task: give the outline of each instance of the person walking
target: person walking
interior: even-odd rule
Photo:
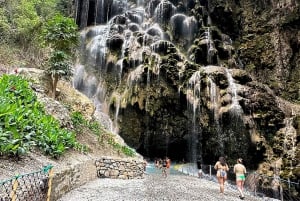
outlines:
[[[144,172],[146,172],[147,162],[147,160],[145,158],[143,161]]]
[[[170,174],[171,161],[170,158],[166,157],[166,165],[167,171],[167,175]]]
[[[217,171],[216,177],[217,175],[218,182],[220,186],[220,193],[223,194],[224,194],[224,188],[225,182],[227,179],[227,171],[229,171],[229,168],[224,157],[219,157],[219,159],[216,163],[214,167]]]
[[[238,160],[237,158],[237,162],[234,166],[234,168],[233,170],[236,175],[236,183],[240,196],[239,194],[240,199],[244,199],[245,198],[244,195],[244,186],[246,170],[245,166],[243,165],[243,161],[240,157]]]
[[[202,170],[202,166],[201,161],[197,161],[198,177],[201,178],[202,178],[202,172],[203,174]]]
[[[167,160],[165,159],[163,159],[162,164],[162,176],[166,178],[167,176]]]

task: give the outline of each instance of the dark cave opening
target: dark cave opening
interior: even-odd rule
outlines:
[[[166,156],[172,160],[173,161],[181,162],[182,161],[188,161],[188,155],[187,157],[188,149],[188,145],[187,141],[183,140],[176,139],[171,142],[167,144],[157,146],[157,144],[153,144],[149,145],[142,144],[137,150],[137,152],[146,158],[153,161],[157,158],[165,158]]]

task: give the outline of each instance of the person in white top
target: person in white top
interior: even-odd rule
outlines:
[[[237,164],[234,165],[234,169],[233,170],[236,175],[236,183],[240,196],[239,194],[240,199],[244,199],[244,186],[246,170],[245,166],[243,165],[243,161],[240,157],[237,161]]]

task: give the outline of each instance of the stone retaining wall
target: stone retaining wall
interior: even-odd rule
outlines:
[[[144,176],[144,166],[143,161],[139,161],[132,159],[122,159],[104,158],[100,158],[102,159],[96,160],[95,164],[97,169],[97,176],[100,178],[107,178],[124,179],[143,178]]]
[[[97,179],[96,168],[94,164],[95,160],[91,159],[89,159],[76,164],[59,169],[56,168],[59,168],[54,166],[54,174],[52,182],[52,186],[50,199],[51,201],[55,201],[57,200],[65,194],[70,191],[81,186],[89,181],[91,181]]]
[[[138,159],[117,159],[105,157],[98,159],[90,159],[83,161],[71,166],[59,170],[54,168],[54,174],[52,182],[52,186],[50,200],[55,201],[61,197],[68,192],[90,181],[94,180],[98,178],[109,178],[124,179],[143,178],[144,174],[143,167],[143,161]]]

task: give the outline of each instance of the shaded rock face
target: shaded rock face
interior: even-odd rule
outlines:
[[[299,76],[299,46],[300,42],[299,37],[299,10],[299,2],[294,0],[286,1],[252,1],[248,0],[234,1],[216,1],[212,0],[210,9],[212,19],[224,33],[239,41],[238,52],[244,68],[261,82],[270,86],[276,94],[289,100],[299,102]],[[227,29],[231,27],[235,29]]]
[[[209,7],[211,19],[223,33],[229,35],[232,39],[236,41],[236,52],[240,61],[240,66],[260,82],[269,86],[275,96],[279,96],[290,101],[299,103],[299,42],[299,14],[300,6],[298,1],[291,0],[289,1],[259,1],[261,0],[253,1],[246,0],[234,1],[218,1],[212,0]],[[298,168],[294,171],[289,168],[287,164],[299,164],[299,157],[295,155],[295,151],[299,145],[299,131],[292,139],[296,140],[291,145],[289,153],[282,151],[280,147],[286,147],[282,141],[288,142],[287,136],[293,136],[288,122],[293,121],[297,122],[299,113],[295,112],[288,112],[284,105],[291,105],[286,103],[277,104],[285,114],[285,119],[283,124],[275,120],[273,124],[271,119],[266,121],[261,119],[256,118],[261,117],[260,112],[255,112],[254,118],[258,121],[258,125],[269,124],[268,128],[264,131],[260,128],[261,132],[265,132],[268,142],[272,141],[276,148],[271,149],[267,149],[268,156],[273,163],[281,158],[285,158],[281,164],[285,166],[281,172],[282,175],[290,174],[296,176],[291,172],[299,172]],[[250,105],[246,106],[248,111],[259,111],[264,108],[265,102],[268,98],[264,94]],[[277,112],[268,112],[268,120],[271,116],[280,119]],[[267,135],[271,131],[273,137]],[[283,128],[277,128],[282,124]],[[202,1],[201,5],[206,5]],[[292,128],[298,124],[296,122]],[[255,97],[258,94],[254,93]]]
[[[113,132],[118,132],[126,142],[144,156],[151,158],[169,156],[174,160],[187,160],[193,162],[200,160],[206,164],[213,164],[220,155],[225,155],[230,163],[235,163],[237,157],[242,157],[249,168],[258,168],[263,174],[274,170],[274,162],[280,166],[282,175],[295,179],[299,178],[299,123],[300,111],[298,105],[283,101],[279,97],[295,101],[299,100],[299,26],[298,28],[299,6],[296,1],[288,1],[284,4],[279,1],[252,1],[248,0],[232,1],[182,1],[152,0],[148,1],[102,0],[80,2],[79,13],[87,18],[80,18],[82,44],[81,48],[82,56],[76,67],[73,85],[95,102],[96,110]],[[107,11],[104,18],[103,12],[93,12],[97,9]],[[85,28],[84,24],[95,25]]]

